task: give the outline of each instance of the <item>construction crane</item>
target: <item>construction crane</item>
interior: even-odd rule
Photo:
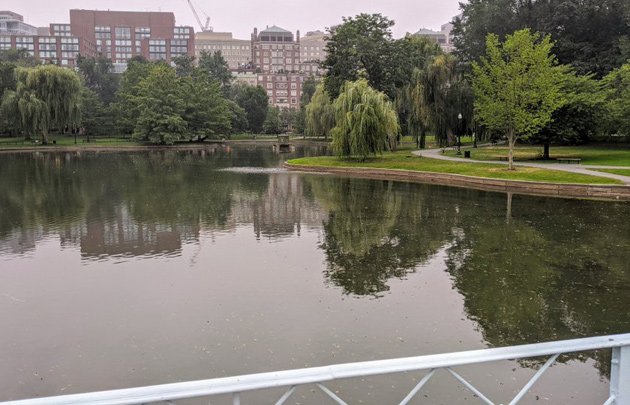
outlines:
[[[200,27],[202,32],[211,32],[213,31],[213,27],[209,26],[210,22],[210,18],[204,11],[204,15],[206,16],[205,26],[204,23],[203,25],[200,18],[191,0],[187,0],[188,3]]]

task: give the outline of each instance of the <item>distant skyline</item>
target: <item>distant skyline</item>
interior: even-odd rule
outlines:
[[[459,13],[459,0],[371,0],[367,1],[347,0],[275,0],[271,2],[244,0],[213,1],[207,0],[192,0],[201,18],[205,23],[205,13],[211,18],[210,25],[218,32],[232,32],[235,38],[248,39],[255,26],[260,30],[267,26],[276,25],[294,32],[299,29],[303,37],[308,31],[321,30],[342,22],[342,17],[354,16],[360,13],[380,13],[396,22],[392,30],[395,37],[401,37],[407,32],[413,33],[422,28],[439,30],[441,25],[448,22]],[[94,0],[58,0],[54,1],[32,0],[10,0],[1,7],[23,15],[26,23],[37,26],[46,26],[50,23],[69,23],[69,9],[91,9],[119,11],[153,11],[174,12],[177,25],[188,25],[194,27],[195,31],[201,31],[186,0],[138,0],[116,1]]]

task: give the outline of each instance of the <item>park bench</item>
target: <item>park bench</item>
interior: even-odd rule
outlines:
[[[557,158],[557,162],[559,163],[574,164],[579,164],[581,163],[581,159],[579,158]]]

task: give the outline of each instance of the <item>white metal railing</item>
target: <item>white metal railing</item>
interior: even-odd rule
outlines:
[[[117,404],[141,404],[155,402],[165,402],[173,404],[175,399],[196,398],[224,394],[232,394],[234,405],[240,404],[240,393],[248,391],[284,387],[288,388],[276,404],[283,404],[292,394],[298,385],[314,384],[338,404],[346,404],[341,398],[321,383],[339,379],[424,370],[429,371],[399,404],[407,404],[431,378],[437,370],[444,369],[487,404],[494,403],[451,368],[452,367],[503,360],[511,360],[544,356],[552,356],[525,385],[509,404],[516,404],[561,354],[612,348],[612,355],[609,397],[603,405],[630,405],[630,334],[615,335],[497,348],[384,360],[351,363],[213,379],[71,395],[5,402],[1,405],[55,405],[78,404],[112,405]]]

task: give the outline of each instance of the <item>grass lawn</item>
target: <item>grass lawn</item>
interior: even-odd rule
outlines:
[[[601,146],[552,146],[550,149],[550,156],[552,160],[546,162],[554,163],[556,158],[582,158],[581,164],[593,165],[630,166],[630,147],[624,146],[609,147]],[[471,158],[479,160],[498,160],[498,156],[508,156],[508,149],[505,145],[496,147],[487,147],[471,149]],[[543,150],[542,146],[517,146],[514,151],[515,161],[524,161],[537,160],[540,164],[547,161],[539,160],[542,155]],[[456,151],[450,149],[446,151],[446,156],[456,156]]]
[[[337,167],[367,167],[372,168],[395,169],[456,174],[497,179],[536,181],[555,183],[596,184],[622,184],[618,180],[546,169],[520,167],[513,171],[509,171],[505,165],[478,164],[445,161],[412,155],[408,149],[391,153],[385,153],[381,157],[371,158],[363,162],[353,159],[340,159],[336,157],[317,157],[293,159],[288,162],[303,165]]]
[[[23,138],[14,138],[6,137],[0,138],[0,149],[13,148],[27,148],[40,147],[47,148],[74,146],[83,147],[101,147],[124,146],[142,145],[143,144],[126,138],[118,137],[91,137],[89,143],[84,136],[78,137],[77,136],[76,145],[74,136],[58,135],[49,135],[49,145],[42,145],[39,137],[36,144],[34,141],[23,140]],[[56,144],[51,143],[56,140]]]
[[[596,171],[621,175],[626,176],[630,176],[630,169],[596,169]]]

